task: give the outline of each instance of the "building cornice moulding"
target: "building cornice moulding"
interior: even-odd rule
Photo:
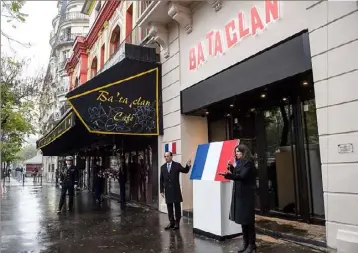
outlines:
[[[169,5],[168,15],[173,19],[179,23],[185,30],[188,34],[192,32],[193,27],[192,26],[192,14],[191,9],[177,2],[170,2]]]
[[[151,38],[148,42],[148,44],[155,42],[159,44],[162,48],[164,53],[164,57],[167,58],[169,57],[169,33],[167,28],[166,25],[159,23],[152,23],[150,24],[149,33],[149,37]]]

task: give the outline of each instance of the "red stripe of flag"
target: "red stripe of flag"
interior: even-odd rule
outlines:
[[[176,142],[173,142],[172,145],[172,154],[176,154]]]
[[[222,150],[220,156],[217,171],[217,173],[215,177],[215,181],[227,182],[230,180],[226,180],[223,176],[219,175],[218,174],[218,173],[227,171],[227,164],[230,159],[231,163],[235,162],[234,161],[234,148],[238,145],[240,141],[238,140],[231,140],[227,141],[224,141],[223,144]]]

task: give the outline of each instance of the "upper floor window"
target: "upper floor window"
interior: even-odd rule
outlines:
[[[92,59],[91,70],[91,77],[92,79],[95,75],[96,77],[97,71],[97,66],[98,64],[97,57],[94,57],[93,61]]]
[[[120,41],[120,27],[117,25],[114,29],[111,36],[110,45],[110,55],[112,55],[119,49]]]

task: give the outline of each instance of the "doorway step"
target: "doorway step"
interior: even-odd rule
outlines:
[[[287,220],[278,218],[268,217],[256,215],[256,225],[257,233],[267,235],[276,238],[280,238],[299,243],[299,244],[312,245],[312,246],[326,248],[326,230],[325,226],[316,225],[304,223],[303,222]]]

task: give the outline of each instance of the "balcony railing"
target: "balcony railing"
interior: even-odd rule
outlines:
[[[97,75],[103,72],[111,67],[115,64],[123,59],[125,55],[124,49],[124,45],[125,43],[137,45],[140,45],[142,41],[146,38],[148,30],[138,26],[136,26],[131,32],[120,44],[117,48],[116,50],[105,63],[103,67],[97,72]]]
[[[85,21],[89,20],[89,16],[80,12],[69,12],[67,13],[66,13],[64,18],[63,21],[64,22],[74,20],[85,20]]]
[[[57,46],[61,44],[72,43],[74,42],[77,36],[85,36],[84,34],[80,34],[74,33],[72,34],[68,34],[70,35],[64,34],[59,36],[57,40],[56,45]]]

